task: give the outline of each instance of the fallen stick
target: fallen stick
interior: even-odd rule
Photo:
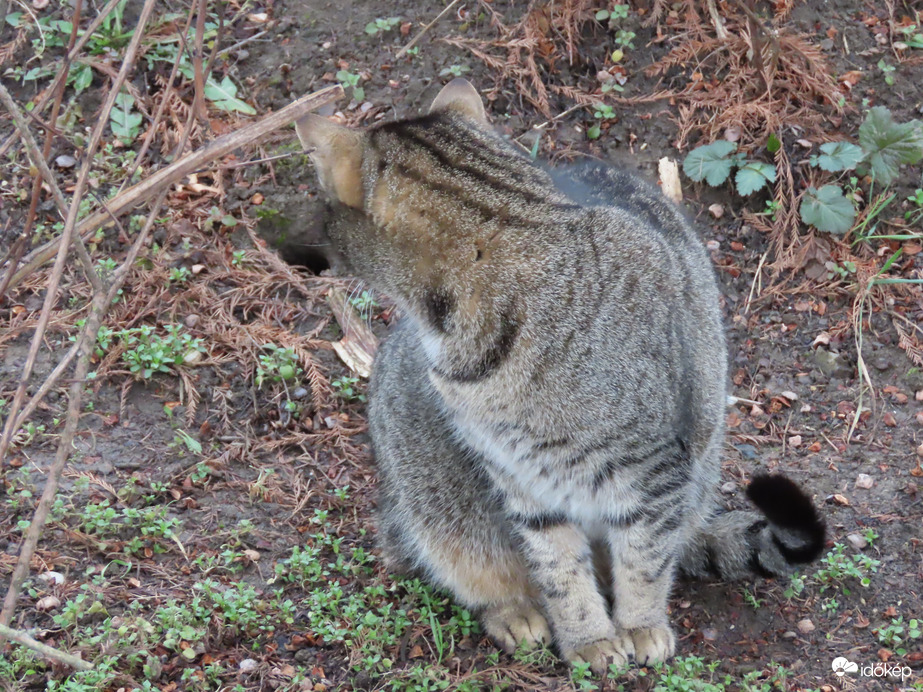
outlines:
[[[239,130],[217,138],[201,149],[186,156],[126,190],[107,202],[107,210],[99,210],[78,224],[77,233],[83,238],[95,232],[98,228],[110,222],[110,215],[118,216],[150,198],[160,190],[178,181],[209,163],[291,123],[317,108],[342,97],[344,93],[342,87],[337,84],[307,95],[276,112]],[[10,279],[7,290],[11,290],[33,271],[51,258],[57,250],[60,239],[56,238],[39,247],[23,260],[22,266]]]
[[[395,55],[395,59],[398,59],[404,56],[422,37],[428,30],[450,11],[453,6],[457,4],[460,0],[452,0],[452,2],[447,6],[430,22],[421,29],[414,38]]]
[[[85,671],[93,670],[93,666],[78,656],[63,652],[36,640],[27,634],[0,624],[0,636],[35,651],[45,657],[65,664],[76,670]]]
[[[75,235],[81,199],[87,186],[93,160],[121,87],[134,65],[134,59],[140,45],[146,25],[153,11],[156,0],[146,0],[138,19],[135,33],[127,46],[124,58],[117,76],[113,81],[99,114],[99,118],[93,129],[77,179],[62,231],[48,257],[55,256],[55,262],[48,282],[44,301],[16,392],[10,405],[6,423],[0,443],[0,461],[4,458],[15,432],[12,428],[24,399],[29,380],[57,297],[58,288],[71,242]],[[17,128],[25,141],[31,140],[38,159],[32,162],[38,167],[46,165],[14,101],[6,89],[0,84],[0,98],[13,117]],[[99,285],[94,268],[89,266],[90,280]],[[88,253],[78,253],[84,261],[90,262]],[[13,288],[16,274],[7,286]],[[0,621],[8,625],[8,619],[4,622],[0,612]]]
[[[334,351],[353,372],[366,379],[370,377],[373,360],[378,347],[378,340],[366,323],[361,318],[355,307],[350,304],[344,291],[337,287],[332,287],[328,292],[326,299],[343,332],[343,338],[332,344]]]

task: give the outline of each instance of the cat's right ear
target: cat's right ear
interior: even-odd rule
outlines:
[[[364,134],[360,131],[353,130],[314,114],[308,114],[295,123],[296,132],[303,147],[309,154],[316,168],[321,186],[326,192],[348,206],[360,209],[363,207],[363,188],[361,171]]]
[[[456,78],[444,87],[436,97],[429,109],[430,113],[442,110],[453,110],[469,117],[481,123],[487,124],[487,118],[481,97],[470,82],[462,78]]]

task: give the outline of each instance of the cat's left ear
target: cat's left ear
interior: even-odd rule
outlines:
[[[444,87],[436,97],[430,107],[429,112],[444,110],[453,110],[469,117],[481,123],[487,124],[486,113],[480,96],[472,84],[463,78],[456,78]]]
[[[361,131],[353,130],[314,114],[308,114],[295,123],[296,132],[303,147],[309,154],[316,168],[321,187],[331,196],[348,206],[362,209],[364,196],[361,171],[364,136]]]

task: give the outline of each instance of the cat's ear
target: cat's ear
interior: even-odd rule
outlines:
[[[363,205],[363,188],[361,171],[364,134],[360,131],[353,130],[314,114],[308,114],[295,123],[296,132],[303,147],[309,154],[316,168],[320,184],[327,194],[334,197],[347,206],[361,209]]]
[[[471,83],[462,78],[456,78],[444,87],[436,97],[430,107],[429,112],[444,110],[453,110],[469,117],[481,123],[487,123],[486,113],[480,96]]]

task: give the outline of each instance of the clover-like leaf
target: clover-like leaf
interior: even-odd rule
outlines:
[[[697,182],[704,180],[711,186],[719,186],[728,179],[735,161],[729,157],[737,148],[737,143],[721,140],[713,143],[695,148],[686,156],[683,162],[683,170],[688,177]]]
[[[854,206],[844,195],[840,187],[835,185],[826,185],[818,189],[811,186],[805,194],[800,205],[800,215],[804,222],[820,230],[840,235],[846,233],[852,226],[856,214]]]
[[[254,115],[256,112],[254,108],[242,100],[237,98],[237,87],[229,76],[225,75],[221,82],[217,83],[214,79],[209,78],[205,86],[204,93],[206,98],[210,100],[216,108],[230,112],[239,112],[245,114]]]
[[[757,161],[748,161],[738,170],[735,176],[736,189],[741,196],[747,196],[769,184],[773,183],[776,178],[776,169],[775,165]]]
[[[913,164],[923,158],[923,123],[917,120],[901,124],[894,122],[890,110],[885,107],[878,106],[869,110],[865,120],[859,128],[859,141],[865,153],[864,161],[868,164],[876,181],[884,185],[890,185],[898,175],[900,164]]]
[[[121,92],[116,96],[115,103],[110,113],[110,126],[114,135],[125,144],[131,143],[138,135],[143,118],[140,113],[133,113],[132,109],[135,103],[134,99],[128,92]]]
[[[839,141],[826,143],[819,146],[822,154],[811,158],[811,164],[829,172],[852,170],[860,163],[864,155],[862,148],[854,144]]]

